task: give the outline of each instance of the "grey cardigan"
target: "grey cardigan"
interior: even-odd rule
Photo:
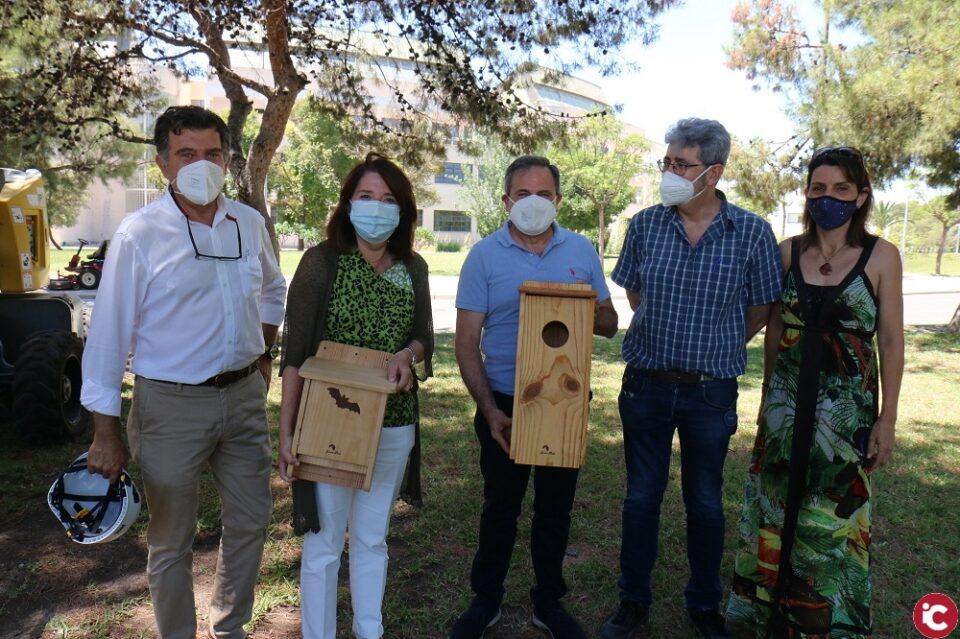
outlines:
[[[337,272],[337,262],[340,254],[333,242],[325,241],[304,253],[289,287],[282,343],[281,374],[286,366],[300,367],[307,358],[314,355],[325,334],[327,312]],[[423,363],[424,376],[417,379],[423,381],[432,375],[432,356],[434,348],[434,339],[427,263],[415,252],[410,258],[404,261],[412,280],[415,299],[414,321],[409,340],[415,339],[423,345],[425,352]],[[296,534],[320,531],[320,523],[316,503],[315,483],[299,479],[293,483],[293,526]],[[419,416],[419,405],[415,441],[400,494],[406,501],[418,505],[422,504]],[[417,400],[416,383],[412,392]]]

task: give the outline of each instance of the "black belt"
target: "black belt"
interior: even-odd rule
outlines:
[[[242,369],[220,373],[208,379],[198,383],[192,384],[162,380],[150,379],[153,381],[168,384],[177,384],[185,386],[194,386],[224,388],[233,384],[245,378],[259,368],[256,361]]]
[[[660,382],[673,384],[696,383],[710,381],[717,381],[721,379],[704,373],[675,370],[637,369],[638,373]]]

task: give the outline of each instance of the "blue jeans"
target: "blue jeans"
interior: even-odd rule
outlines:
[[[724,541],[725,521],[722,503],[723,468],[730,438],[737,428],[736,404],[738,392],[736,379],[688,383],[668,383],[652,378],[648,373],[628,366],[624,373],[619,405],[624,434],[624,444],[627,475],[627,495],[623,505],[620,590],[622,598],[649,606],[652,600],[651,574],[657,555],[660,509],[668,478],[674,428],[679,430],[682,488],[687,520],[687,553],[691,574],[684,592],[687,608],[717,608],[723,596],[719,573]]]

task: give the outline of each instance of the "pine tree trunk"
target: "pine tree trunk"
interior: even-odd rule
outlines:
[[[280,144],[296,98],[308,82],[297,71],[290,53],[289,35],[285,21],[286,13],[281,0],[265,0],[263,4],[265,11],[265,40],[270,42],[272,73],[277,90],[268,98],[261,116],[260,128],[245,158],[241,144],[243,128],[254,106],[239,81],[227,73],[219,73],[218,78],[230,105],[227,124],[231,134],[232,159],[230,168],[236,180],[238,191],[238,200],[258,210],[263,216],[275,254],[279,257],[279,244],[266,198],[265,188],[268,169]],[[202,34],[211,45],[212,52],[207,54],[214,71],[219,71],[218,65],[230,58],[226,42],[218,24],[207,15],[195,15]],[[223,65],[224,71],[230,65]]]
[[[49,240],[54,246],[57,250],[61,250],[62,248],[56,241],[53,236],[52,233],[52,229],[48,224],[48,228],[47,226]]]
[[[938,246],[935,267],[935,275],[941,275],[941,271],[942,257],[944,253],[948,234],[948,227],[944,224],[940,242]]]

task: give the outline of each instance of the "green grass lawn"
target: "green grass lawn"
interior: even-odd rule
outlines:
[[[429,265],[429,271],[431,275],[458,275],[468,252],[463,250],[458,252],[423,252],[422,255]],[[303,252],[294,250],[281,250],[280,259],[281,270],[288,275],[292,275],[295,271]]]
[[[457,252],[447,252],[425,251],[421,253],[429,266],[430,275],[458,276],[468,253],[467,249]],[[295,251],[281,251],[281,267],[284,273],[292,273],[302,253]],[[609,276],[616,264],[617,256],[605,256],[603,266],[605,275]],[[958,268],[958,274],[960,274],[960,268]]]
[[[467,249],[459,252],[426,252],[422,254],[430,266],[430,273],[436,275],[458,275],[467,254]],[[51,277],[55,277],[58,269],[63,272],[77,248],[69,248],[58,250],[51,247],[50,251]],[[281,270],[288,276],[292,276],[303,254],[303,251],[291,250],[281,250],[280,259]],[[80,255],[85,256],[92,252],[96,247],[85,247]]]
[[[910,332],[906,334],[907,362],[899,414],[897,445],[891,463],[874,476],[873,570],[875,591],[875,636],[879,639],[916,637],[910,615],[918,598],[931,591],[960,596],[960,565],[956,555],[960,529],[960,421],[955,404],[960,382],[960,334]],[[468,573],[476,542],[482,490],[478,467],[478,446],[472,430],[473,404],[465,390],[454,360],[452,335],[438,335],[434,377],[423,384],[422,411],[424,506],[414,508],[398,502],[390,534],[390,567],[385,600],[385,637],[404,639],[440,638],[470,599]],[[566,602],[592,635],[617,598],[620,510],[624,489],[621,430],[616,402],[623,365],[620,356],[621,335],[614,340],[594,339],[593,394],[586,463],[581,472],[565,573],[570,590]],[[652,579],[657,599],[647,637],[680,638],[689,636],[683,624],[683,588],[687,576],[684,518],[679,486],[679,456],[675,441],[671,479],[663,504],[660,557]],[[290,532],[290,490],[275,477],[275,507],[259,581],[253,637],[263,623],[299,604],[298,583],[300,540]],[[31,452],[4,429],[0,462],[0,484],[9,521],[18,521],[28,503],[42,503],[51,475],[86,445],[83,441]],[[722,573],[726,587],[730,585],[743,478],[755,434],[759,393],[761,346],[759,338],[750,345],[748,373],[741,380],[739,429],[732,440],[726,471],[725,504],[728,517],[727,544]],[[528,548],[532,490],[526,503],[507,581],[504,618],[487,639],[543,637],[528,626],[532,572]],[[149,605],[142,592],[122,590],[104,598],[103,607],[115,611],[110,636],[139,636],[144,613],[121,612]],[[216,497],[208,482],[202,492],[199,533],[208,543],[218,526]],[[349,638],[349,593],[344,562],[339,599],[341,614],[339,638]],[[0,609],[39,579],[45,569],[41,561],[22,587],[0,596]],[[278,383],[273,383],[268,406],[274,441],[280,396]],[[132,533],[111,544],[144,544],[144,517]],[[79,637],[107,636],[76,627],[62,636]]]
[[[65,268],[76,251],[76,247],[61,249],[59,250],[51,247],[49,250],[49,264],[50,262],[49,274],[51,278],[56,278],[58,270],[66,274]],[[86,246],[81,252],[82,258],[93,252],[97,247]]]
[[[907,272],[925,275],[931,275],[935,274],[936,253],[912,254],[908,254],[905,271]],[[942,258],[941,269],[941,275],[948,276],[956,276],[960,275],[960,254],[952,252],[945,252]]]
[[[469,251],[465,249],[459,252],[446,252],[426,251],[421,253],[428,263],[431,275],[458,275]],[[926,275],[934,273],[935,254],[908,254],[906,272]],[[59,250],[50,249],[51,276],[55,276],[58,269],[63,270],[76,250],[76,248]],[[283,273],[291,276],[295,271],[303,252],[294,250],[281,250],[280,263]],[[960,255],[953,253],[943,255],[942,275],[960,276]],[[609,276],[617,261],[617,256],[605,256],[604,261],[604,273]],[[86,247],[82,253],[84,256],[93,251],[96,247]]]

